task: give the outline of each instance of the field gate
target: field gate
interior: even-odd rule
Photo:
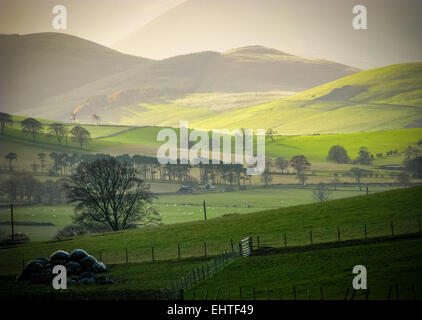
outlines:
[[[245,257],[250,256],[252,249],[252,239],[253,238],[249,237],[244,239],[239,243],[239,250],[241,254],[241,255]]]

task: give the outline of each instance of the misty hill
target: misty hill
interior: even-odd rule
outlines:
[[[342,77],[358,71],[357,69],[325,60],[315,60],[305,59],[276,50],[260,46],[252,46],[235,49],[221,53],[209,51],[178,56],[158,61],[127,55],[79,38],[59,33],[42,33],[21,36],[17,35],[0,35],[0,67],[6,80],[0,86],[2,111],[68,121],[70,112],[77,111],[79,120],[88,122],[92,113],[112,113],[115,121],[128,114],[121,109],[143,103],[161,103],[170,98],[179,98],[191,93],[222,92],[293,91],[301,91]]]
[[[45,99],[68,92],[80,86],[116,72],[142,65],[148,64],[150,60],[122,54],[114,50],[77,37],[58,33],[41,33],[26,35],[0,35],[0,68],[3,80],[0,86],[0,102],[3,110],[16,112],[40,105]]]
[[[361,0],[358,4],[366,6],[368,13],[368,29],[358,31],[352,28],[352,9],[357,3],[353,0],[320,0],[316,1],[302,0],[187,0],[143,26],[133,33],[114,44],[113,48],[123,52],[156,59],[161,59],[177,55],[209,50],[222,52],[232,48],[255,44],[260,44],[270,47],[284,50],[302,57],[318,57],[365,69],[400,63],[421,61],[422,44],[419,32],[422,28],[422,21],[419,14],[422,8],[422,2],[411,0]]]

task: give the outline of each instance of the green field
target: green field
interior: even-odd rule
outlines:
[[[140,154],[154,157],[161,142],[157,142],[157,134],[163,127],[146,127],[134,129],[130,127],[97,126],[91,125],[86,127],[91,133],[94,139],[81,150],[73,139],[69,139],[68,144],[59,145],[54,137],[45,134],[38,135],[35,143],[29,135],[24,135],[16,125],[12,128],[7,128],[7,136],[0,136],[1,149],[0,156],[2,160],[8,152],[14,152],[18,154],[18,161],[14,162],[17,167],[24,167],[33,164],[36,160],[36,156],[40,151],[48,154],[52,152],[81,153],[109,153],[113,155],[128,154]],[[375,159],[373,165],[396,164],[402,163],[403,157],[402,153],[408,146],[417,147],[417,143],[422,139],[422,128],[406,129],[370,132],[339,134],[313,135],[287,136],[275,136],[274,142],[266,141],[266,152],[268,157],[281,157],[289,159],[295,155],[304,154],[315,165],[314,169],[321,169],[321,164],[326,163],[326,157],[331,146],[339,144],[346,148],[351,158],[355,158],[360,147],[365,145],[372,154],[382,153],[384,157]],[[386,157],[386,152],[392,150],[398,150],[398,155]],[[332,168],[342,170],[341,165],[331,164]],[[7,168],[7,163],[3,160],[3,167]]]
[[[337,228],[340,227],[342,239],[364,238],[364,224],[366,224],[369,237],[391,234],[390,222],[394,221],[395,234],[414,232],[418,231],[418,219],[421,209],[422,186],[414,188],[395,190],[369,195],[329,201],[324,203],[303,205],[242,215],[230,215],[205,221],[187,222],[99,235],[80,236],[68,241],[26,244],[19,247],[0,250],[0,274],[14,274],[21,268],[22,259],[27,260],[41,256],[45,256],[58,249],[68,250],[83,248],[97,256],[101,250],[103,259],[107,263],[119,263],[124,261],[126,248],[128,251],[129,261],[151,261],[151,246],[154,246],[157,261],[177,258],[177,244],[181,245],[182,258],[203,255],[203,242],[207,241],[207,250],[210,255],[220,253],[225,249],[230,249],[230,238],[236,243],[247,236],[260,236],[261,245],[270,246],[282,246],[284,233],[286,233],[289,245],[300,245],[309,244],[309,231],[312,230],[314,243],[337,240]]]
[[[190,222],[204,219],[203,201],[206,201],[208,219],[216,218],[228,214],[243,214],[311,203],[315,202],[312,189],[278,187],[268,188],[253,187],[245,190],[230,192],[206,192],[194,194],[185,194],[163,195],[158,194],[158,198],[154,202],[154,207],[160,212],[162,224],[168,224]],[[60,229],[72,222],[73,207],[65,205],[45,206],[28,206],[16,207],[14,211],[14,221],[19,222],[51,223],[55,226],[27,226],[19,225],[15,226],[15,231],[27,234],[31,241],[45,241],[52,240]],[[360,191],[355,187],[340,187],[330,193],[330,199],[340,199],[364,194],[366,190]],[[153,183],[152,190],[156,192],[175,192],[180,185],[165,183]],[[0,223],[10,221],[10,209],[3,207],[0,211]],[[391,188],[374,186],[370,188],[371,193],[382,192]],[[10,225],[0,225],[0,230],[4,230],[6,234],[10,233]]]
[[[388,299],[389,285],[393,287],[390,299],[396,299],[395,284],[398,283],[400,299],[414,299],[414,288],[418,299],[422,299],[422,239],[414,240],[401,240],[384,243],[318,250],[306,252],[267,255],[263,256],[259,255],[245,258],[241,257],[213,276],[186,292],[185,299],[191,299],[194,292],[198,299],[204,296],[207,290],[209,299],[216,299],[218,290],[218,299],[253,299],[253,291],[255,287],[255,299],[280,299],[280,291],[281,298],[290,300],[294,299],[293,286],[296,291],[296,299],[301,300],[311,299],[316,300],[321,299],[321,286],[324,299],[335,300],[344,299],[346,288],[350,288],[349,300],[352,294],[352,280],[354,276],[352,270],[355,265],[364,265],[367,269],[367,274],[369,293],[369,299]],[[366,289],[356,293],[355,299],[366,299]],[[240,298],[240,289],[243,295]]]

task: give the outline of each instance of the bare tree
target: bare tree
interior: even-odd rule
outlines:
[[[320,202],[324,202],[327,201],[331,193],[329,189],[323,184],[319,184],[316,189],[313,190],[313,196],[316,200]]]
[[[94,115],[93,113],[92,118],[96,123],[98,125],[101,120],[101,117],[99,115],[95,114]]]
[[[60,144],[61,144],[63,139],[68,133],[68,129],[63,124],[59,123],[54,123],[49,126],[48,130],[50,134],[56,137],[59,143]]]
[[[73,111],[70,115],[70,120],[72,120],[75,124],[76,122],[76,120],[77,112]]]
[[[350,171],[351,176],[355,178],[356,183],[361,191],[362,191],[361,180],[361,178],[366,177],[372,173],[370,170],[360,169],[362,168],[353,167],[355,168],[350,169],[349,173]]]
[[[261,176],[261,181],[264,183],[265,187],[269,187],[267,186],[272,182],[272,178],[271,174],[267,171],[265,171]]]
[[[17,161],[18,159],[18,157],[16,153],[12,152],[8,153],[5,157],[5,158],[8,162],[9,166],[9,171],[13,171],[12,161],[14,160]]]
[[[41,132],[43,128],[42,123],[37,120],[33,118],[27,118],[21,122],[22,130],[23,133],[26,134],[31,134],[33,139],[33,141],[35,141],[35,137]]]
[[[115,231],[127,229],[134,224],[141,225],[148,225],[159,221],[159,214],[149,206],[153,197],[153,195],[144,181],[138,178],[135,170],[132,165],[112,158],[107,159],[101,159],[89,162],[83,162],[78,165],[76,172],[71,179],[71,183],[66,185],[69,201],[76,204],[75,211],[76,212],[75,219],[76,223],[92,223],[102,225],[107,225],[110,229]]]
[[[289,163],[291,167],[293,167],[296,171],[298,175],[303,173],[303,172],[311,167],[311,163],[307,161],[307,158],[303,155],[297,155],[292,158]]]
[[[276,166],[279,168],[282,174],[284,173],[284,169],[285,170],[288,168],[289,162],[288,160],[283,160],[285,159],[278,157],[275,161]]]
[[[274,141],[274,137],[277,133],[277,130],[273,129],[274,128],[270,128],[266,130],[266,138],[269,139],[267,138],[271,139],[271,143],[272,142]]]
[[[4,137],[5,133],[5,129],[7,126],[11,126],[13,124],[12,117],[11,115],[6,113],[0,112],[0,117],[1,133]]]
[[[303,187],[304,187],[307,180],[308,180],[308,176],[303,173],[298,173],[296,176],[297,179],[299,180]]]
[[[80,145],[81,150],[83,149],[83,145],[87,143],[91,140],[91,137],[89,131],[82,127],[78,125],[74,127],[73,127],[71,131],[70,132],[72,135],[75,141],[77,141]]]

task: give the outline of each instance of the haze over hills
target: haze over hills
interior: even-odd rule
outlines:
[[[406,62],[415,62],[422,61],[422,45],[419,32],[422,28],[422,21],[419,14],[422,9],[422,2],[412,0],[362,0],[358,2],[351,0],[298,0],[294,1],[288,0],[188,0],[178,5],[114,44],[113,48],[128,53],[158,59],[199,51],[209,50],[222,52],[236,47],[258,44],[283,50],[302,57],[315,58],[322,58],[365,69]],[[364,30],[355,30],[352,25],[353,14],[352,9],[357,4],[367,7],[368,28]]]
[[[2,106],[2,110],[16,113],[20,113],[24,110],[40,106],[46,99],[68,92],[85,84],[99,79],[105,76],[131,68],[142,66],[149,64],[150,60],[122,54],[114,50],[80,38],[60,33],[40,33],[21,36],[17,35],[0,35],[0,69],[2,73],[2,81],[0,85],[0,102]]]
[[[4,35],[0,37],[0,66],[8,81],[3,81],[0,88],[2,108],[5,112],[62,120],[68,120],[70,112],[78,111],[78,120],[88,122],[93,113],[98,113],[108,120],[106,114],[110,114],[111,120],[118,121],[126,113],[121,108],[135,106],[141,103],[157,103],[195,93],[222,92],[291,91],[301,91],[353,73],[360,70],[340,64],[324,60],[305,59],[276,50],[260,46],[252,46],[235,49],[221,53],[215,52],[202,52],[174,57],[159,61],[126,55],[110,49],[76,37],[57,33],[43,33],[22,36],[16,35]]]

